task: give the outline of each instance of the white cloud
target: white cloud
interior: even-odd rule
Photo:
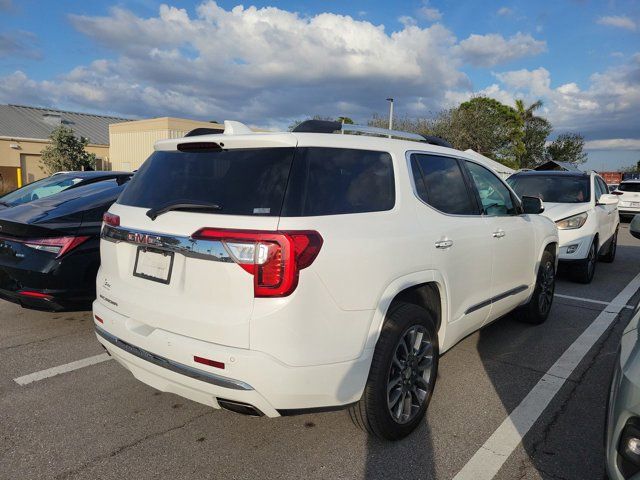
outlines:
[[[615,139],[594,140],[585,142],[585,150],[621,150],[640,151],[640,139],[624,138],[613,138]]]
[[[459,70],[463,61],[450,55],[457,38],[439,23],[422,29],[408,19],[402,31],[386,32],[384,26],[348,16],[326,13],[308,17],[274,7],[259,8],[238,6],[228,10],[209,0],[198,7],[191,17],[185,10],[163,5],[156,16],[142,18],[122,8],[114,8],[104,17],[74,15],[69,18],[76,29],[115,54],[111,60],[100,60],[81,66],[48,82],[15,82],[22,73],[0,79],[0,101],[16,101],[21,98],[42,97],[45,104],[137,115],[175,115],[211,118],[235,118],[255,123],[280,122],[286,126],[288,120],[310,114],[342,115],[367,118],[371,113],[385,108],[384,98],[391,95],[405,98],[407,102],[422,96],[430,110],[440,108],[445,90],[471,87],[468,78]]]
[[[498,15],[503,16],[509,16],[513,14],[514,13],[513,9],[512,9],[508,7],[504,6],[500,8],[499,8],[497,12]]]
[[[498,34],[490,34],[484,35],[472,34],[466,39],[460,42],[458,49],[463,59],[476,66],[489,67],[508,62],[527,56],[533,56],[546,51],[546,42],[541,40],[534,39],[531,35],[518,32],[518,33],[507,39]]]
[[[626,16],[621,15],[619,16],[604,16],[598,18],[597,23],[602,25],[625,29],[633,31],[637,30],[637,25],[634,20]]]
[[[422,6],[419,10],[420,15],[426,19],[433,22],[438,21],[442,19],[442,13],[436,8],[426,6]]]

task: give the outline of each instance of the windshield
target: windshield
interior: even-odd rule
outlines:
[[[640,182],[638,183],[621,183],[618,188],[619,191],[628,192],[640,192]]]
[[[10,206],[18,205],[49,196],[62,191],[82,181],[82,178],[78,177],[63,175],[57,175],[36,181],[7,194],[0,198],[0,203]]]
[[[544,202],[555,203],[583,203],[590,201],[590,182],[588,176],[570,176],[548,175],[528,175],[516,176],[518,175],[509,178],[507,182],[520,197],[525,196],[540,197]]]

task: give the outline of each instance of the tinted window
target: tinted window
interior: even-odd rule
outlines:
[[[553,203],[582,203],[590,201],[590,180],[588,176],[566,175],[515,175],[510,177],[507,181],[509,184],[519,196],[532,196],[541,198],[543,201]]]
[[[478,192],[484,213],[488,215],[513,215],[518,214],[509,190],[499,178],[488,169],[472,162],[466,162],[467,167]]]
[[[461,215],[469,215],[478,214],[477,209],[471,197],[461,169],[456,159],[440,156],[413,154],[411,160],[413,173],[418,195],[427,203],[443,213]]]
[[[395,191],[393,169],[391,156],[385,152],[332,148],[309,147],[311,148],[297,148],[282,216],[315,216],[383,211],[392,209],[395,203]]]
[[[220,214],[241,215],[257,215],[278,216],[281,210],[287,181],[294,153],[294,148],[266,148],[264,149],[237,149],[225,151],[202,151],[196,152],[162,151],[154,152],[133,177],[119,199],[118,203],[137,207],[154,208],[172,203],[213,203],[221,206]]]
[[[640,192],[640,183],[624,183],[624,182],[619,185],[618,190],[625,192]]]

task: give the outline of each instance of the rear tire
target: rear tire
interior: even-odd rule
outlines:
[[[606,254],[602,255],[600,258],[600,260],[606,263],[610,263],[614,262],[617,249],[617,244],[618,230],[616,230],[613,236],[610,244]]]
[[[402,302],[394,306],[387,316],[374,352],[372,363],[367,382],[361,400],[349,409],[350,416],[355,425],[372,435],[385,440],[398,440],[408,436],[423,420],[436,382],[439,355],[436,323],[429,311],[416,305]]]
[[[572,273],[573,279],[577,282],[585,284],[589,284],[593,279],[595,272],[598,257],[597,252],[597,239],[594,239],[590,247],[587,258],[575,264],[574,269]]]
[[[553,301],[553,297],[555,289],[555,258],[550,252],[545,251],[542,256],[536,280],[534,291],[529,302],[522,307],[522,320],[531,324],[541,324],[545,322],[549,315]]]

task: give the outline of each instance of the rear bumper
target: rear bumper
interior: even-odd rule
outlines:
[[[277,417],[291,412],[302,413],[306,410],[331,409],[347,406],[359,400],[368,374],[370,359],[365,356],[354,361],[302,367],[289,366],[262,352],[219,345],[149,327],[124,316],[95,301],[94,313],[103,323],[96,323],[98,339],[114,358],[134,375],[139,380],[159,390],[173,393],[216,408],[220,408],[219,399],[252,405],[267,417]],[[194,362],[194,355],[224,363],[223,369]]]

